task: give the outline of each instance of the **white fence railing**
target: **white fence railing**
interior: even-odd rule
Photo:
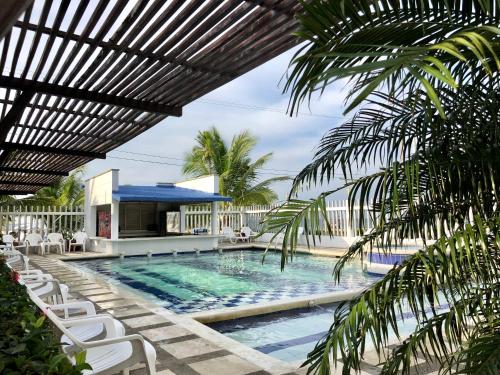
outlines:
[[[35,232],[45,233],[52,232],[74,232],[83,228],[84,224],[84,213],[82,207],[26,207],[0,206],[0,233],[18,232],[22,233]],[[256,206],[246,207],[224,206],[219,208],[219,227],[229,226],[236,230],[247,225],[255,231],[260,231],[265,214],[276,206]],[[358,227],[360,211],[356,206],[353,211],[352,226],[347,201],[343,200],[327,201],[327,208],[328,220],[332,229],[334,236],[345,237],[355,236],[353,227]],[[186,218],[185,227],[188,232],[194,228],[211,228],[211,213],[209,205],[195,205],[186,207]],[[370,224],[368,212],[365,211],[365,229],[370,229]],[[326,223],[323,223],[322,233],[326,233]]]
[[[248,226],[255,231],[260,231],[262,227],[262,221],[267,212],[277,206],[255,206],[245,207],[228,206],[219,208],[219,227],[229,226],[236,230],[244,226]],[[345,200],[328,201],[326,207],[329,222],[334,236],[345,237],[351,237],[356,235],[354,228],[358,228],[360,219],[360,207],[354,207],[352,222],[346,199]],[[211,224],[211,214],[209,206],[189,206],[186,211],[186,229],[190,230],[193,228],[210,228]],[[368,211],[365,208],[364,217],[364,230],[371,229],[372,225]],[[322,233],[326,233],[327,229],[327,225],[325,221],[322,226]]]
[[[2,234],[13,233],[18,233],[21,239],[23,238],[25,233],[36,232],[43,234],[51,232],[58,232],[63,233],[67,232],[72,233],[82,229],[84,225],[84,213],[82,207],[74,207],[12,206],[0,206],[0,231]]]

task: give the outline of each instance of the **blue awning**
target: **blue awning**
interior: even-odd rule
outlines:
[[[167,202],[190,203],[207,203],[217,201],[230,202],[231,198],[219,195],[196,190],[178,187],[173,185],[151,186],[142,186],[120,185],[117,191],[113,191],[112,196],[113,200],[124,202]]]

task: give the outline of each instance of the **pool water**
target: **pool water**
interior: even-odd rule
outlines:
[[[354,289],[367,286],[374,282],[379,277],[364,274],[359,263],[347,266],[340,284],[334,283],[331,274],[337,260],[333,258],[298,255],[281,273],[280,266],[281,253],[269,253],[262,264],[263,250],[226,251],[221,256],[216,252],[193,254],[166,255],[149,257],[132,257],[123,259],[102,259],[73,262],[79,267],[96,272],[105,277],[111,282],[129,286],[149,299],[167,308],[179,313],[188,313],[308,296],[316,294]]]
[[[307,358],[307,354],[312,351],[317,342],[324,337],[333,321],[333,314],[337,304],[333,304],[326,306],[320,306],[312,308],[291,310],[283,312],[278,312],[270,314],[215,323],[208,326],[233,339],[257,350],[281,360],[299,365]],[[409,336],[414,330],[417,324],[415,317],[410,313],[404,313],[404,320],[398,320],[399,333],[403,337]],[[370,339],[366,346],[366,352],[375,349]],[[390,330],[390,340],[396,340],[395,334]],[[438,311],[445,310],[445,306],[436,310]]]

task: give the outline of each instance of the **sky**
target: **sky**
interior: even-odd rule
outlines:
[[[301,107],[299,115],[292,117],[286,114],[289,94],[283,94],[284,76],[294,52],[292,49],[184,107],[182,117],[169,117],[152,128],[108,154],[107,159],[91,161],[87,166],[86,173],[87,178],[111,168],[120,169],[120,184],[154,184],[158,182],[175,182],[187,177],[181,173],[182,158],[195,146],[195,138],[198,132],[216,126],[228,144],[234,135],[245,129],[249,130],[258,137],[259,141],[252,154],[253,159],[272,151],[273,157],[260,177],[269,178],[278,175],[287,175],[294,176],[311,160],[322,136],[330,129],[342,123],[345,93],[341,83],[332,84],[320,97],[314,99],[309,106],[305,102]],[[291,182],[278,182],[273,187],[281,200],[285,198],[291,186]],[[303,193],[301,197],[308,198],[314,196],[323,189],[317,188]],[[255,107],[250,109],[241,107],[241,105]],[[345,197],[340,193],[338,199]],[[138,155],[146,154],[155,156]],[[126,160],[134,159],[143,161]]]

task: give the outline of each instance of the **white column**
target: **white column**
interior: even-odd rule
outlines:
[[[119,236],[119,201],[113,200],[111,204],[111,239],[114,240],[118,240]]]
[[[89,206],[91,207],[85,209],[85,221],[84,228],[85,226],[85,231],[89,237],[93,237],[97,236],[96,230],[97,222],[97,211],[96,206]],[[75,229],[80,230],[80,227]]]
[[[212,202],[211,205],[211,235],[215,235],[219,234],[219,230],[218,213],[218,202]]]
[[[180,233],[185,233],[186,231],[186,206],[182,205],[180,207],[180,224],[179,222]]]

